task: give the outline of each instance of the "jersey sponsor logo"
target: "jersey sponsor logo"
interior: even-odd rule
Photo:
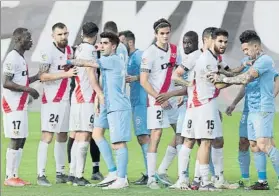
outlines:
[[[171,66],[173,65],[170,63],[164,63],[166,64],[162,64],[161,67],[162,71],[164,69],[166,69]]]
[[[24,76],[28,75],[28,71],[26,70],[27,71],[22,71],[22,76]]]
[[[148,62],[146,58],[142,58],[142,63],[143,65],[147,65],[148,63]]]

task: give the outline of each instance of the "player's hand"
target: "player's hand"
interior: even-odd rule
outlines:
[[[137,76],[133,76],[127,75],[125,79],[126,79],[126,83],[130,83],[138,80]]]
[[[225,76],[224,75],[220,75],[215,73],[210,73],[207,75],[207,79],[209,79],[211,83],[215,84],[216,83],[223,83],[223,79]]]
[[[235,105],[231,105],[228,107],[227,108],[225,112],[228,116],[232,116],[232,112],[234,111],[235,107]]]
[[[178,103],[177,106],[179,107],[183,105],[184,103],[183,95],[182,97],[181,95],[178,99]]]
[[[32,98],[37,99],[38,99],[39,95],[39,94],[37,90],[33,88],[29,88],[28,91],[28,92]]]
[[[172,108],[171,104],[167,101],[166,101],[162,103],[161,106],[163,109],[168,110]]]
[[[78,71],[77,67],[72,67],[74,68],[70,68],[69,71],[66,72],[68,76],[68,77],[72,77],[77,75]]]
[[[167,101],[170,97],[171,96],[167,93],[163,93],[158,95],[157,94],[156,101],[157,102],[161,104],[165,103],[163,102],[167,102]]]

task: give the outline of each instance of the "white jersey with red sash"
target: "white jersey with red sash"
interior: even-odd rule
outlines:
[[[49,81],[43,82],[43,88],[42,103],[45,104],[51,102],[69,101],[70,81],[70,79],[66,78],[63,79],[61,79],[53,81]],[[71,59],[73,54],[73,49],[69,46],[65,47],[65,52],[60,50],[59,47],[58,49],[54,43],[50,48],[49,50],[43,52],[42,54],[40,63],[48,64],[50,65],[49,72],[47,72],[51,74],[54,73],[66,72],[66,68],[62,66],[66,61],[67,59]]]

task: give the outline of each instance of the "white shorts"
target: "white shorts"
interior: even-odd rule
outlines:
[[[152,106],[147,108],[147,128],[152,130],[153,129],[166,128],[170,127],[170,124],[176,124],[179,112],[177,108],[173,108],[169,110],[164,110],[160,105],[156,106],[158,105],[154,106]]]
[[[41,130],[44,131],[59,133],[60,132],[68,132],[69,130],[69,121],[70,109],[70,105],[69,101],[62,101],[64,102],[54,103],[50,103],[42,104],[41,107]]]
[[[26,111],[13,111],[9,113],[3,113],[3,122],[4,134],[6,138],[27,138],[28,136],[28,112]]]
[[[217,101],[215,98],[208,103],[198,107],[194,108],[189,108],[187,109],[183,125],[183,130],[181,135],[184,137],[188,138],[201,139],[214,139],[218,137],[222,137],[222,126],[219,114],[218,106]]]
[[[94,121],[94,104],[92,103],[84,103],[76,104],[78,103],[73,103],[71,104],[70,115],[69,130],[72,131],[85,131],[92,132]]]

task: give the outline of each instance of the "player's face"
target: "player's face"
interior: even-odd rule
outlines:
[[[224,54],[227,47],[228,40],[229,39],[225,36],[220,35],[222,36],[217,36],[217,37],[214,41],[214,49],[217,54]]]
[[[122,36],[119,36],[120,42],[126,45],[127,45],[127,41],[125,36],[124,35],[120,35]]]
[[[170,27],[166,27],[162,28],[159,28],[157,33],[155,35],[158,42],[162,44],[165,44],[169,42],[170,34]]]
[[[22,38],[21,43],[24,50],[29,50],[32,46],[33,42],[32,40],[31,33],[27,31],[25,33],[24,31]]]
[[[54,30],[52,35],[56,43],[59,48],[65,48],[68,44],[68,39],[69,33],[66,27],[62,28],[64,29],[58,28],[57,28]]]
[[[185,54],[189,54],[195,50],[195,48],[196,50],[195,45],[193,41],[190,37],[185,36],[184,38],[183,36],[183,46],[184,52]]]
[[[100,41],[101,47],[101,54],[104,56],[108,56],[112,55],[115,51],[116,49],[116,45],[112,44],[108,38],[101,38],[101,43]]]
[[[257,45],[254,44],[244,43],[241,45],[243,53],[248,56],[251,58],[249,59],[256,59],[257,54],[258,52]]]

